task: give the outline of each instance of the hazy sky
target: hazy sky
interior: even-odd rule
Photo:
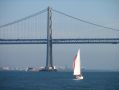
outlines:
[[[119,0],[0,0],[0,26],[5,24],[30,15],[46,8],[50,6],[55,9],[63,12],[76,17],[95,23],[105,26],[114,28],[119,29]],[[81,61],[82,67],[86,68],[87,69],[92,69],[113,70],[119,70],[119,45],[109,44],[77,44],[73,45],[53,45],[53,55],[54,65],[57,66],[65,66],[72,67],[72,62],[74,57],[79,47],[81,50]],[[0,45],[0,66],[21,67],[25,67],[30,66],[32,67],[45,66],[46,56],[46,45],[42,45],[38,44],[40,45]],[[57,14],[53,12],[53,38],[70,38],[75,37],[75,38],[100,37],[109,37],[107,38],[115,37],[119,38],[119,31],[114,31],[89,25],[81,22],[70,19],[62,15]],[[45,25],[44,23],[43,28],[41,24],[40,30],[43,34],[42,33],[44,39],[46,36],[46,28],[47,30],[46,24]],[[40,19],[42,20],[46,23],[46,13],[41,16],[45,19]],[[0,33],[2,33],[2,31],[0,28]]]

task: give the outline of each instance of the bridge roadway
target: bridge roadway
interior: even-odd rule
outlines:
[[[119,38],[82,38],[80,39],[52,39],[52,44],[119,44]],[[0,44],[47,44],[47,39],[0,39]]]

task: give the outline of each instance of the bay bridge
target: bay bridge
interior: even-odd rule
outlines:
[[[116,31],[118,32],[119,30],[117,29],[112,28],[101,25],[96,24],[91,22],[86,21],[82,19],[77,18],[62,12],[56,10],[49,7],[48,8],[31,15],[26,17],[9,23],[4,25],[0,26],[0,45],[9,44],[47,44],[47,52],[46,63],[45,70],[47,71],[52,70],[50,71],[54,71],[54,69],[55,69],[53,65],[52,50],[53,44],[119,44],[119,38],[111,37],[113,38],[74,38],[76,37],[70,38],[71,37],[67,38],[52,38],[52,23],[53,25],[52,20],[52,11],[58,14],[60,14],[65,15],[65,16],[81,22],[83,23],[90,24],[90,25],[111,30]],[[42,14],[44,13],[47,12],[47,38],[35,38],[30,37],[31,34],[34,34],[35,37],[36,33],[38,35],[39,33],[37,32],[33,33],[35,32],[30,33],[29,36],[30,38],[26,37],[23,37],[24,32],[26,33],[24,30],[23,32],[19,31],[17,33],[17,30],[21,30],[24,29],[25,31],[26,27],[25,24],[26,24],[25,20],[26,21],[33,23],[31,24],[27,27],[28,29],[29,30],[33,28],[34,27],[35,29],[39,29],[37,25],[35,27],[35,25],[38,19],[37,17]],[[31,18],[35,17],[37,18],[33,21],[34,20],[29,21],[29,19],[33,19]],[[34,26],[32,26],[33,24]]]

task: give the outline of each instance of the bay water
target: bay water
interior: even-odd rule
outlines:
[[[13,71],[0,71],[0,90],[119,90],[119,72],[97,72],[83,72],[84,79],[82,80],[76,80],[74,77],[72,72],[31,72]]]

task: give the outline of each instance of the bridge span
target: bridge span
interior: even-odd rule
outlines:
[[[0,29],[2,29],[0,33],[1,37],[0,38],[0,45],[2,45],[7,44],[5,45],[14,44],[18,45],[23,44],[46,44],[47,46],[47,51],[46,62],[45,71],[55,71],[54,64],[53,66],[52,50],[53,44],[119,44],[119,37],[117,38],[118,35],[114,38],[115,37],[111,38],[75,38],[77,37],[69,38],[52,38],[52,11],[57,13],[60,14],[64,15],[75,20],[88,24],[98,27],[106,29],[109,29],[115,31],[119,31],[118,29],[110,28],[112,27],[107,27],[102,25],[98,25],[98,24],[83,20],[84,19],[77,18],[67,14],[53,9],[49,7],[48,8],[34,14],[21,19],[15,21],[4,25],[0,26]],[[37,21],[37,16],[43,13],[44,13],[47,12],[47,36],[46,38],[42,38],[34,39],[33,38],[29,39],[20,35],[19,37],[19,34],[20,30],[27,30],[26,27],[28,28],[29,29],[28,30],[32,29],[32,25],[35,27],[34,25],[35,25]],[[30,23],[28,27],[26,25],[25,27],[26,23],[25,21],[27,20],[29,21],[27,22],[32,22],[32,23],[31,25]],[[36,21],[36,22],[30,21],[29,20],[29,19],[33,17],[36,17],[34,20]],[[33,31],[32,33],[27,34],[25,34],[29,36],[30,35],[32,36]],[[19,27],[20,24],[23,27]],[[17,29],[18,33],[15,33]],[[11,39],[8,34],[9,33],[11,37]],[[16,35],[14,35],[10,34],[13,33]],[[13,39],[14,36],[15,36],[17,37]],[[13,32],[11,31],[12,29],[13,31]],[[35,28],[35,30],[36,29],[38,28]],[[22,34],[24,33],[23,31]],[[35,35],[37,34],[36,32]],[[33,23],[35,24],[33,25]],[[18,34],[18,38],[17,36]],[[36,26],[37,27],[37,24]],[[21,37],[23,38],[20,38]]]
[[[52,44],[119,44],[119,38],[83,38],[77,39],[71,38],[73,39],[52,39]],[[0,44],[47,44],[47,39],[0,39]]]

